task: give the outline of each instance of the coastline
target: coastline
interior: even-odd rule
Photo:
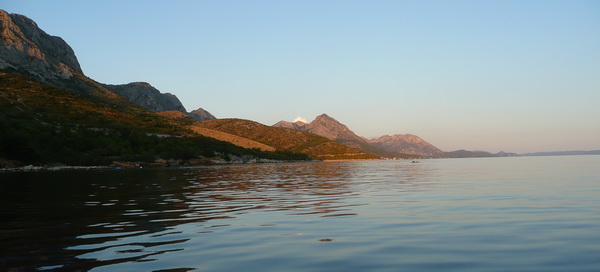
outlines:
[[[348,159],[326,160],[276,160],[256,158],[238,158],[227,161],[223,159],[199,159],[186,161],[178,160],[159,160],[153,163],[139,162],[130,162],[116,161],[109,165],[86,166],[64,165],[57,165],[53,166],[45,165],[31,165],[16,167],[8,167],[0,168],[0,173],[30,172],[47,171],[85,170],[115,170],[138,169],[157,169],[188,168],[208,166],[227,165],[242,165],[253,164],[274,163],[327,162],[352,161],[375,161],[384,159]]]
[[[82,170],[115,170],[138,169],[158,169],[162,168],[166,169],[179,168],[187,168],[222,165],[260,164],[267,163],[287,163],[310,162],[317,162],[321,160],[277,160],[254,158],[239,158],[227,161],[223,159],[200,159],[187,161],[175,160],[161,160],[155,163],[135,162],[128,162],[116,161],[109,165],[87,166],[61,165],[52,166],[46,165],[29,165],[17,167],[8,167],[0,168],[0,173],[30,172],[49,171]]]

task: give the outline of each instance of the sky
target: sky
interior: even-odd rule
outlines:
[[[144,0],[62,1],[4,0],[0,8],[32,18],[48,34],[62,37],[74,50],[85,74],[98,82],[112,84],[123,84],[136,81],[148,82],[161,91],[176,94],[188,111],[202,107],[219,118],[244,118],[271,125],[281,120],[292,121],[300,117],[310,121],[322,113],[332,116],[359,135],[369,138],[395,134],[416,134],[444,151],[464,149],[523,153],[541,151],[600,149],[600,0],[524,1],[352,1],[260,1],[158,1]]]

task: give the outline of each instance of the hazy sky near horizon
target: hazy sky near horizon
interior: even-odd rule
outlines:
[[[86,75],[102,83],[119,84],[145,80],[161,91],[176,94],[188,111],[201,107],[221,118],[233,117],[254,120],[267,125],[301,116],[309,121],[324,112],[346,125],[359,135],[370,138],[388,134],[415,134],[445,151],[460,149],[517,152],[600,149],[600,1],[351,1],[55,1],[5,0],[0,8],[32,18],[48,34],[62,37],[73,48]]]

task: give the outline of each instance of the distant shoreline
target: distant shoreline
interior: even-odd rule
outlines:
[[[203,160],[199,163],[180,162],[162,163],[151,163],[129,162],[116,162],[110,165],[90,166],[71,166],[67,165],[53,166],[38,166],[30,165],[18,167],[12,167],[0,168],[0,173],[27,172],[55,171],[76,170],[117,170],[140,169],[166,169],[189,168],[224,165],[242,165],[253,164],[276,163],[287,163],[310,162],[319,162],[320,160],[301,161],[295,160],[286,161],[282,160],[254,159],[253,160],[243,161],[231,161]]]
[[[115,162],[111,165],[89,166],[74,166],[70,165],[50,166],[37,166],[31,165],[16,167],[8,167],[0,168],[0,173],[30,172],[51,171],[80,170],[116,170],[139,169],[175,169],[225,165],[245,165],[254,164],[277,163],[290,163],[313,162],[329,162],[352,161],[382,161],[391,159],[380,158],[382,159],[349,159],[327,160],[280,160],[258,159],[253,159],[245,161],[241,160],[228,161],[222,160],[209,160],[189,161],[185,162],[181,161],[174,161],[167,163],[163,162],[155,163],[129,162]],[[523,155],[515,156],[520,158],[529,157],[551,157],[574,156],[579,156],[600,155],[593,153],[587,153],[585,154],[567,154]],[[471,157],[467,158],[422,158],[425,159],[470,159],[505,158],[503,157]],[[412,161],[409,159],[395,159],[399,161]]]
[[[202,163],[176,162],[172,162],[171,164],[162,162],[160,163],[123,162],[116,162],[110,165],[92,166],[71,166],[67,165],[55,166],[38,166],[30,165],[18,167],[12,167],[0,168],[0,173],[27,172],[55,171],[76,170],[117,170],[140,169],[166,169],[189,168],[225,165],[245,165],[254,164],[277,163],[294,163],[327,162],[350,161],[365,161],[386,160],[384,159],[350,159],[328,160],[279,160],[257,159],[245,161],[206,160],[202,160]]]

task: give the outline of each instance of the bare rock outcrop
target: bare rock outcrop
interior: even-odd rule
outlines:
[[[100,84],[84,75],[73,49],[60,37],[52,36],[41,30],[34,21],[25,16],[17,14],[12,14],[0,9],[0,68],[28,76],[39,81],[61,89],[69,90],[84,97],[109,104],[127,107],[132,106],[127,100],[117,95]]]
[[[148,83],[144,82],[135,82],[121,85],[104,85],[105,87],[126,98],[130,101],[145,109],[153,112],[172,111],[174,110],[183,112],[187,112],[186,110],[178,98],[174,95],[170,93],[162,93]]]
[[[136,82],[122,85],[107,85],[101,84],[85,76],[81,68],[73,49],[60,37],[50,35],[45,32],[32,20],[25,16],[17,14],[12,14],[0,9],[0,69],[6,69],[26,75],[58,88],[69,90],[88,98],[105,103],[127,107],[133,106],[130,102],[150,111],[156,112],[176,110],[186,112],[185,108],[175,95],[168,93],[162,93],[147,83]]]
[[[74,73],[83,73],[73,50],[62,38],[50,35],[41,30],[34,21],[25,16],[17,14],[10,14],[4,10],[0,10],[0,68],[7,68],[29,73],[31,75],[47,83],[49,83],[56,79],[67,79],[73,76]]]

